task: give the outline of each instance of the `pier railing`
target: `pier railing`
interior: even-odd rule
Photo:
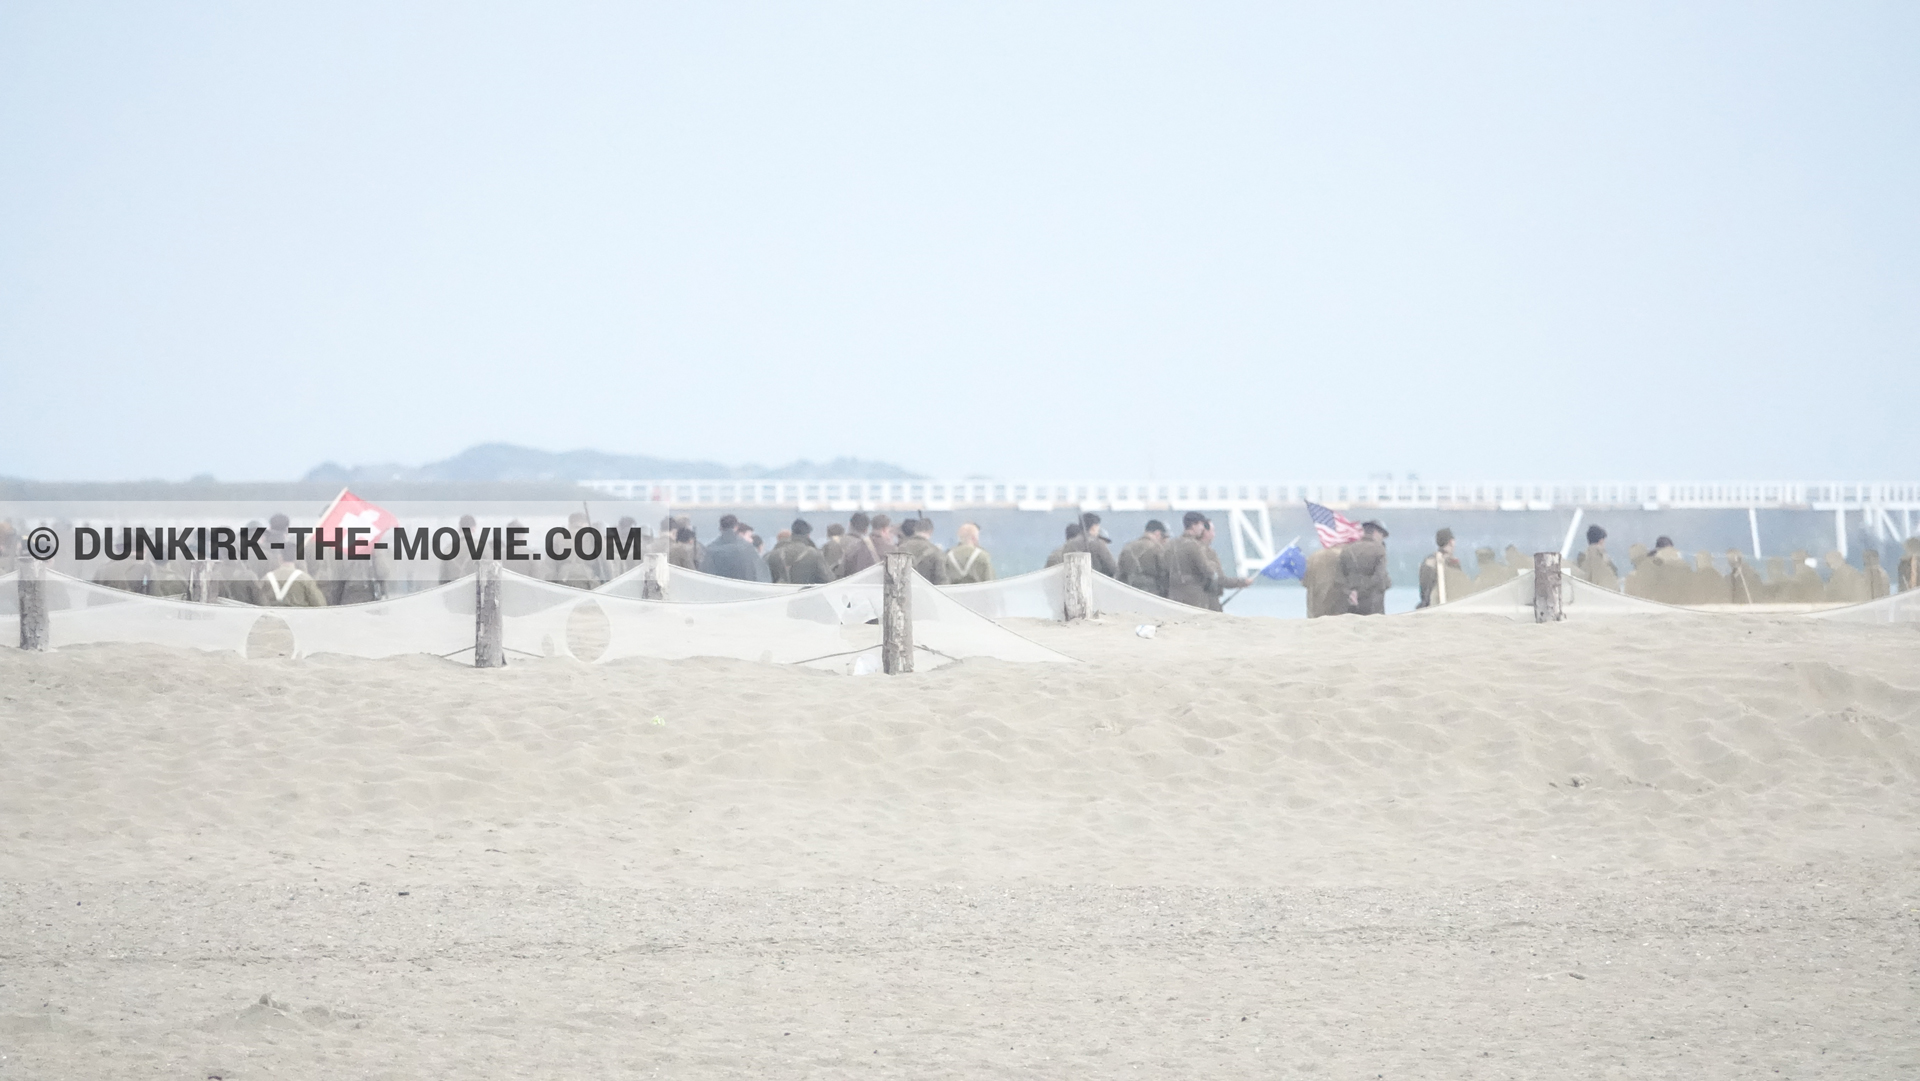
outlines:
[[[586,486],[618,498],[664,502],[676,508],[774,506],[843,511],[886,508],[942,510],[970,507],[1007,507],[1043,511],[1065,508],[1144,510],[1253,504],[1273,506],[1314,502],[1337,508],[1426,508],[1548,510],[1557,508],[1730,509],[1920,509],[1920,482],[1731,481],[1727,482],[1432,482],[1415,480],[1307,481],[959,479],[881,480],[762,480],[638,479],[585,481]]]

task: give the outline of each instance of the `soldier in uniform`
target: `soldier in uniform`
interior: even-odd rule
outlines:
[[[1089,512],[1081,514],[1081,534],[1077,541],[1071,540],[1064,546],[1066,551],[1085,551],[1091,554],[1094,571],[1110,577],[1117,577],[1118,565],[1102,532],[1100,515]]]
[[[263,575],[256,592],[256,603],[265,606],[285,606],[316,607],[325,606],[327,602],[314,578],[293,563],[288,552],[281,551],[269,553],[276,565]]]
[[[1386,564],[1387,556],[1385,541],[1390,534],[1380,522],[1372,520],[1362,523],[1362,539],[1342,547],[1339,568],[1340,590],[1346,594],[1354,612],[1361,615],[1384,614],[1384,595],[1391,583]]]
[[[690,570],[697,570],[696,535],[692,529],[687,527],[676,527],[668,552],[669,565]]]
[[[1160,520],[1148,520],[1141,536],[1127,543],[1122,549],[1117,559],[1119,579],[1130,586],[1161,597],[1168,596],[1167,565],[1167,529]]]
[[[1830,574],[1825,586],[1825,599],[1832,602],[1848,604],[1863,603],[1871,598],[1866,576],[1848,564],[1838,551],[1830,551],[1825,558]]]
[[[893,534],[893,526],[889,516],[883,513],[874,515],[871,520],[871,531],[868,538],[874,552],[875,562],[883,561],[885,556],[896,548],[897,542]]]
[[[1339,560],[1344,544],[1319,549],[1306,556],[1306,566],[1301,582],[1307,593],[1307,615],[1311,618],[1341,614],[1349,610],[1348,600],[1339,587]]]
[[[1705,551],[1698,551],[1694,560],[1693,593],[1694,603],[1711,604],[1731,603],[1728,583],[1713,564],[1711,555]]]
[[[915,570],[924,578],[936,585],[948,584],[945,552],[931,540],[932,522],[927,519],[907,518],[902,524],[903,540],[894,550],[912,555]]]
[[[869,535],[870,521],[865,512],[855,512],[850,518],[848,530],[840,557],[837,573],[839,577],[847,577],[873,566],[879,559],[880,551]]]
[[[706,545],[698,539],[697,532],[693,530],[690,516],[685,515],[674,518],[675,536],[682,528],[694,534],[691,542],[693,563],[691,569],[698,569],[704,567],[706,563]]]
[[[1209,590],[1209,610],[1223,611],[1223,595],[1226,589],[1239,589],[1250,586],[1252,579],[1225,576],[1219,556],[1213,546],[1215,535],[1213,523],[1207,518],[1201,538],[1204,553],[1210,564],[1215,579]]]
[[[1825,583],[1811,564],[1812,562],[1804,550],[1796,550],[1791,555],[1789,569],[1792,575],[1788,583],[1787,595],[1781,599],[1797,603],[1819,603],[1826,599]]]
[[[979,546],[979,527],[974,522],[961,524],[957,531],[957,543],[946,555],[948,566],[948,584],[956,585],[992,581],[994,577],[991,555]]]
[[[1050,553],[1045,564],[1048,568],[1063,563],[1065,553],[1071,550],[1068,545],[1079,538],[1084,528],[1077,522],[1067,524],[1064,530],[1065,542]]]
[[[1769,602],[1783,601],[1789,598],[1791,591],[1791,583],[1784,559],[1780,557],[1768,557],[1765,561],[1766,568],[1764,601]]]
[[[796,519],[792,525],[789,539],[785,545],[786,551],[782,561],[784,580],[792,584],[807,585],[823,584],[832,580],[833,574],[821,551],[815,547],[811,537],[812,527],[806,520]]]
[[[1753,568],[1747,564],[1739,551],[1729,548],[1725,554],[1728,567],[1727,580],[1729,602],[1736,604],[1752,604],[1764,601],[1766,594],[1764,583],[1759,582]]]
[[[476,572],[475,560],[468,554],[467,537],[471,534],[476,540],[480,537],[476,529],[476,521],[472,515],[462,515],[459,520],[459,527],[461,534],[458,550],[453,558],[440,561],[439,581],[444,584]]]
[[[1183,533],[1167,548],[1166,559],[1169,599],[1198,608],[1210,608],[1209,600],[1218,592],[1217,578],[1202,538],[1206,529],[1206,517],[1197,511],[1188,511],[1183,518]]]
[[[151,596],[179,599],[186,599],[190,594],[189,572],[187,566],[178,560],[156,559],[146,592]]]
[[[1472,592],[1506,580],[1506,576],[1494,559],[1493,549],[1484,546],[1475,552],[1481,571],[1480,579],[1469,582],[1459,560],[1454,555],[1456,540],[1451,528],[1441,528],[1435,535],[1436,551],[1423,560],[1419,569],[1420,598],[1417,607],[1426,608],[1441,603],[1439,589],[1442,567],[1447,572],[1445,598],[1449,602],[1458,600]]]
[[[1669,604],[1687,604],[1690,593],[1690,572],[1670,537],[1662,536],[1657,539],[1653,552],[1638,562],[1627,578],[1624,589],[1628,594]]]
[[[592,590],[608,579],[598,559],[590,561],[580,558],[572,548],[566,559],[544,562],[549,580],[555,583],[585,590]],[[584,512],[575,512],[569,515],[568,528],[570,537],[577,536],[589,527],[590,520]]]
[[[1616,591],[1620,590],[1620,581],[1616,568],[1607,555],[1605,544],[1607,533],[1600,525],[1590,525],[1586,534],[1587,548],[1576,558],[1577,573],[1587,581],[1598,587]]]
[[[1888,596],[1890,592],[1889,578],[1885,570],[1881,565],[1878,550],[1868,549],[1863,554],[1864,574],[1868,583],[1869,599],[1877,599]]]
[[[841,558],[846,545],[845,537],[846,527],[839,523],[830,523],[826,531],[826,540],[819,550],[826,565],[833,576],[838,578]]]
[[[773,548],[766,553],[764,560],[771,583],[788,583],[786,560],[793,536],[791,529],[778,531]]]

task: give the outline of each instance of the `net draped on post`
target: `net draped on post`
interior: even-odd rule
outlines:
[[[662,600],[679,603],[714,603],[787,595],[810,587],[792,584],[752,582],[711,575],[680,567],[671,567],[660,585],[663,593]],[[647,600],[643,594],[644,575],[647,568],[643,565],[629,570],[593,589],[594,594]]]
[[[971,610],[990,619],[1027,618],[1059,622],[1065,619],[1064,603],[1066,567],[1062,564],[1014,577],[989,582],[940,587],[943,593]],[[1219,614],[1152,594],[1096,572],[1093,576],[1093,616],[1112,615],[1167,621],[1190,619]]]
[[[1563,619],[1575,619],[1629,615],[1698,615],[1685,608],[1661,603],[1594,586],[1571,575],[1563,575],[1561,581],[1561,599]],[[1534,573],[1529,569],[1510,580],[1442,605],[1417,610],[1414,614],[1495,615],[1528,622],[1534,622]]]
[[[525,605],[537,599],[557,614],[563,639],[566,616],[583,603],[596,606],[606,619],[607,643],[597,658],[599,663],[631,657],[659,658],[724,657],[769,663],[794,664],[857,673],[879,670],[880,626],[883,586],[878,566],[838,581],[754,599],[696,604],[587,593],[507,573],[508,589]],[[916,574],[912,583],[916,667],[932,667],[963,658],[988,658],[1016,662],[1068,662],[1070,658],[1028,640],[971,611]]]
[[[148,596],[93,584],[47,568],[42,587],[53,647],[109,643],[143,643],[246,655],[248,635],[264,610],[249,606],[209,604]],[[18,573],[5,576],[0,594],[0,616],[18,619]],[[15,643],[11,635],[0,635],[10,646]]]
[[[1920,622],[1920,591],[1908,591],[1857,604],[1810,613],[1811,618],[1848,622],[1881,623]]]

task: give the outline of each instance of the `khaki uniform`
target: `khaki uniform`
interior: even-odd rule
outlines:
[[[1307,591],[1307,610],[1309,618],[1342,614],[1350,610],[1346,594],[1340,587],[1339,564],[1342,545],[1317,550],[1306,557],[1306,567],[1302,581]]]
[[[1806,564],[1807,557],[1805,551],[1795,551],[1791,557],[1789,570],[1793,573],[1788,585],[1786,600],[1798,603],[1820,603],[1826,599],[1825,584],[1816,570]]]
[[[848,533],[845,538],[845,545],[840,558],[837,570],[838,577],[848,577],[876,564],[880,558],[881,550],[868,535]]]
[[[1218,592],[1217,576],[1207,555],[1209,549],[1196,537],[1183,534],[1170,543],[1166,556],[1168,587],[1168,597],[1172,600],[1200,608],[1211,608],[1210,601]]]
[[[329,604],[337,605],[365,603],[386,599],[387,593],[386,583],[390,566],[385,552],[375,552],[373,558],[366,560],[327,560],[323,562],[329,576],[320,587]]]
[[[1904,543],[1906,553],[1897,564],[1899,591],[1904,592],[1920,589],[1920,538],[1908,538]]]
[[[267,572],[258,584],[257,603],[263,606],[277,607],[282,606],[317,607],[326,606],[326,600],[312,576],[289,563]]]
[[[1167,546],[1148,533],[1129,542],[1122,549],[1117,560],[1119,580],[1137,589],[1163,597],[1168,596],[1167,563]]]
[[[1493,550],[1489,546],[1476,549],[1476,572],[1470,587],[1472,592],[1484,591],[1514,578],[1516,573],[1511,566],[1497,561]],[[1448,601],[1460,599],[1463,594],[1455,591],[1449,578],[1447,596]],[[1459,560],[1453,560],[1453,565],[1459,566]]]
[[[961,543],[945,553],[948,566],[948,584],[955,585],[994,581],[994,573],[990,554],[976,545]]]
[[[795,544],[794,537],[780,541],[766,554],[765,559],[771,582],[784,584],[789,582],[787,562],[790,550]]]
[[[821,551],[815,547],[809,536],[793,537],[780,547],[786,549],[782,559],[782,572],[784,576],[775,580],[802,585],[812,585],[823,584],[832,580],[833,574]]]
[[[1765,585],[1759,581],[1753,569],[1737,551],[1729,550],[1726,554],[1729,569],[1727,575],[1728,594],[1729,604],[1747,604],[1763,602],[1767,595]]]
[[[1223,611],[1222,597],[1224,590],[1226,577],[1218,555],[1211,545],[1203,542],[1201,546],[1202,551],[1212,571],[1212,580],[1206,591],[1208,595],[1208,608],[1213,611]]]
[[[1468,579],[1459,558],[1448,556],[1446,562],[1446,600],[1450,603],[1489,586],[1481,584],[1486,581],[1495,584],[1511,580],[1501,567],[1489,559],[1480,579]],[[1439,583],[1437,564],[1440,557],[1437,551],[1423,561],[1419,569],[1420,608],[1430,607],[1441,602],[1436,590]]]
[[[834,577],[839,577],[841,560],[846,547],[846,535],[842,534],[838,536],[831,536],[818,548],[823,560]]]
[[[1731,603],[1730,587],[1727,579],[1714,566],[1710,555],[1706,552],[1696,552],[1693,585],[1693,603],[1710,604],[1722,604]]]
[[[190,593],[190,586],[187,566],[178,562],[168,562],[159,565],[155,568],[148,584],[147,592],[153,596],[180,599],[186,599]]]
[[[1865,567],[1863,572],[1868,582],[1869,599],[1878,599],[1890,595],[1890,580],[1885,570],[1880,564],[1878,551],[1868,549],[1863,556]]]
[[[1825,588],[1826,599],[1831,602],[1851,604],[1863,603],[1871,598],[1866,576],[1845,562],[1836,551],[1826,557],[1831,572]]]
[[[1690,603],[1692,594],[1692,573],[1675,547],[1659,548],[1641,562],[1628,576],[1626,590],[1629,594],[1664,603],[1678,605]]]
[[[1385,545],[1378,541],[1362,539],[1343,546],[1339,561],[1339,578],[1341,591],[1354,593],[1353,612],[1362,615],[1384,614],[1384,594],[1391,584],[1386,564],[1387,556]]]
[[[1103,538],[1090,538],[1083,534],[1065,542],[1060,551],[1061,553],[1086,552],[1090,553],[1093,568],[1096,572],[1111,577],[1116,577],[1120,568],[1107,543]]]
[[[1590,543],[1576,559],[1576,565],[1581,577],[1597,587],[1616,591],[1620,590],[1620,581],[1616,568],[1609,558],[1603,545]]]
[[[909,554],[913,558],[914,569],[935,586],[948,584],[945,552],[936,544],[925,537],[913,536],[902,541],[893,551]]]
[[[94,578],[96,584],[135,593],[148,593],[148,581],[152,573],[151,565],[145,560],[129,559],[122,561],[109,561],[104,564]]]

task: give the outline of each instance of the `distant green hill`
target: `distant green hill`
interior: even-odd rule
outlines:
[[[804,459],[775,469],[752,465],[734,467],[710,461],[671,460],[641,455],[620,455],[591,450],[551,452],[499,443],[476,445],[448,459],[416,467],[388,463],[347,467],[328,461],[305,474],[304,482],[351,484],[392,481],[409,482],[536,482],[620,479],[918,479],[919,475],[890,464],[843,457],[819,464]]]

